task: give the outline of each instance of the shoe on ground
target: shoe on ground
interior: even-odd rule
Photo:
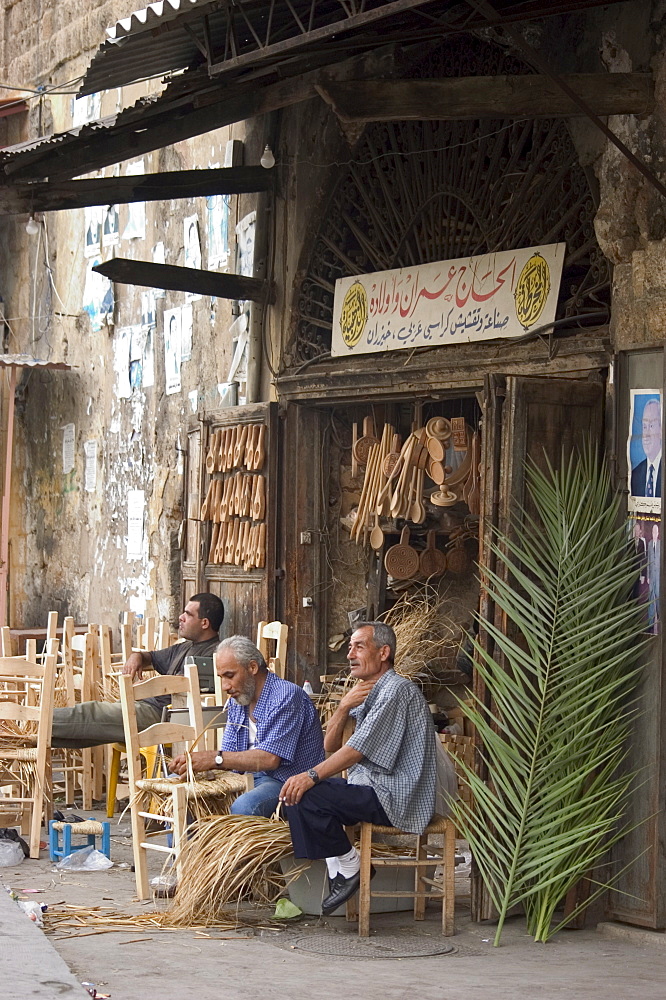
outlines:
[[[360,884],[360,871],[348,879],[338,873],[333,880],[329,878],[329,895],[322,901],[322,914],[325,916],[331,915],[336,909],[342,905],[358,891]],[[376,873],[374,867],[371,867],[370,876],[372,879]]]

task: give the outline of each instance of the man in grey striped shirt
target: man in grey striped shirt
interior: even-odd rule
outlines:
[[[360,861],[357,850],[350,843],[343,827],[363,821],[393,826],[410,833],[422,833],[431,819],[435,808],[436,774],[436,735],[429,708],[418,686],[393,671],[396,642],[394,631],[382,622],[362,623],[351,636],[348,657],[351,675],[359,682],[342,699],[325,732],[324,747],[332,755],[308,771],[287,779],[279,795],[285,806],[296,857],[327,858],[330,892],[322,905],[323,914],[331,913],[358,890]],[[343,747],[343,731],[350,716],[355,718],[357,729]],[[347,768],[348,780],[333,777]]]

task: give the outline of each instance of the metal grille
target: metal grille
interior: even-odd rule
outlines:
[[[396,935],[379,935],[365,939],[358,937],[355,933],[345,934],[331,932],[317,932],[290,940],[289,945],[297,950],[324,955],[368,959],[390,959],[427,957],[437,955],[456,954],[457,948],[439,937]]]
[[[330,350],[334,283],[340,277],[489,252],[565,241],[567,247],[557,318],[606,308],[610,293],[610,266],[597,245],[593,224],[596,205],[564,120],[482,121],[376,123],[367,127],[354,150],[353,161],[338,182],[309,255],[295,305],[295,336],[289,362],[296,366]],[[525,73],[526,67],[498,47],[472,38],[445,42],[410,75],[424,78]]]

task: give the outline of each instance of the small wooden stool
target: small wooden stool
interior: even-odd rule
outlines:
[[[454,935],[455,883],[455,827],[451,820],[436,816],[421,835],[410,834],[391,826],[380,826],[365,822],[360,824],[360,859],[361,863],[358,911],[359,936],[368,937],[370,928],[370,906],[372,897],[410,897],[414,899],[414,920],[424,920],[427,899],[442,899],[442,932],[444,936]],[[371,867],[410,867],[414,869],[414,891],[371,891]],[[372,834],[403,836],[413,836],[415,840],[415,858],[395,857],[373,857],[372,852]],[[430,834],[439,834],[444,836],[443,848],[430,848],[431,853],[442,851],[438,858],[427,858],[426,845]],[[439,863],[442,867],[442,884],[429,879],[421,870]]]
[[[99,822],[92,817],[86,821],[71,823],[50,820],[49,825],[49,852],[51,861],[56,861],[88,846],[96,846],[96,836],[101,836],[101,852],[110,860],[110,825],[109,821]],[[86,836],[86,843],[73,846],[71,839],[73,834]],[[60,846],[58,833],[62,830],[63,838],[62,847]]]

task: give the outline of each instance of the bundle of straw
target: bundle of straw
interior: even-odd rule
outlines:
[[[167,915],[169,926],[209,925],[225,921],[242,922],[236,911],[241,901],[250,898],[256,903],[271,904],[284,891],[285,882],[278,865],[279,859],[293,853],[288,824],[282,821],[253,816],[227,815],[200,820],[190,828],[191,835],[181,854],[180,876],[174,905]]]
[[[433,677],[431,662],[451,653],[458,647],[462,633],[459,625],[451,616],[455,602],[432,586],[426,585],[415,592],[406,592],[384,617],[385,622],[394,629],[397,641],[395,668],[397,673],[420,683]]]

